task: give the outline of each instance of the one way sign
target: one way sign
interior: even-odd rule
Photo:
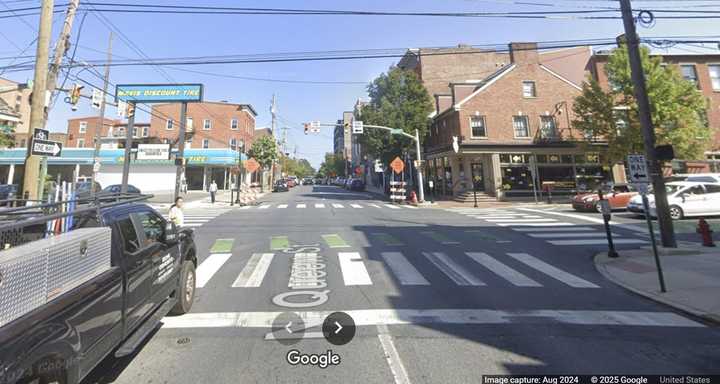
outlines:
[[[646,159],[644,155],[628,155],[628,173],[631,183],[638,184],[645,184],[649,183],[649,176]]]
[[[32,155],[44,156],[59,157],[61,154],[62,148],[62,144],[59,142],[44,140],[33,140],[32,151]]]

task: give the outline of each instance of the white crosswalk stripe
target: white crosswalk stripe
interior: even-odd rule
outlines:
[[[423,276],[405,257],[401,252],[382,252],[381,255],[386,263],[400,283],[402,285],[429,285],[430,283]]]
[[[325,208],[325,204],[320,203],[316,203],[315,206],[315,208]]]
[[[540,287],[542,285],[519,272],[509,267],[493,258],[488,254],[479,252],[465,252],[469,257],[501,277],[507,280],[515,286],[526,287]]]
[[[604,245],[609,242],[605,239],[576,239],[574,240],[548,240],[548,242],[554,245]],[[636,239],[613,239],[613,244],[645,244],[648,242],[646,240]]]
[[[445,253],[437,252],[423,252],[426,258],[458,285],[465,286],[484,286],[486,284],[476,277],[466,269],[450,258]]]
[[[364,208],[361,205],[357,204],[351,204],[349,205],[353,208]]]
[[[334,203],[332,204],[333,208],[344,208],[344,206],[342,204]]]
[[[392,209],[402,209],[399,207],[394,205],[388,204],[384,204],[385,207]]]
[[[231,253],[219,253],[210,255],[197,267],[196,274],[196,288],[203,288],[220,268],[229,260],[232,255]]]
[[[558,221],[554,219],[542,219],[544,218],[537,219],[533,218],[529,219],[522,218],[502,219],[486,219],[488,218],[484,219],[489,222],[498,223],[531,223],[536,222],[554,223]]]
[[[274,255],[273,253],[254,253],[233,284],[232,287],[260,287],[265,276],[273,259]]]
[[[362,258],[358,252],[339,252],[338,255],[340,269],[343,277],[343,280],[346,286],[359,285],[373,285]]]
[[[184,226],[193,228],[200,227],[221,215],[229,211],[231,209],[212,209],[210,210],[186,210],[184,216]],[[163,217],[167,220],[169,220],[168,214],[163,214]]]
[[[514,231],[525,232],[559,232],[580,231],[594,231],[594,229],[590,227],[582,227],[560,228],[554,228],[513,228]]]
[[[561,233],[528,233],[528,236],[538,238],[572,238],[595,237],[605,237],[607,234],[600,232],[575,232],[567,233],[563,232]],[[611,234],[615,237],[620,237],[620,234]]]
[[[536,223],[538,222],[530,223],[510,223],[504,222],[506,223],[495,223],[499,226],[505,227],[512,226],[543,226],[541,227],[550,226],[573,226],[576,224],[564,222],[552,222]]]
[[[265,204],[261,205],[257,208],[260,209],[266,209],[270,208],[271,205]]]
[[[296,208],[302,208],[300,209],[305,208],[306,208],[306,204],[298,204],[297,203]]]
[[[540,260],[526,253],[507,253],[507,255],[541,272],[572,287],[579,288],[599,288],[599,286],[566,272]]]
[[[277,207],[277,208],[282,209],[284,209],[288,207],[288,204],[279,204]]]

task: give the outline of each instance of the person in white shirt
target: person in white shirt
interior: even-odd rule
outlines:
[[[174,204],[171,207],[169,213],[169,220],[173,223],[178,227],[184,226],[184,214],[182,208],[184,201],[182,197],[177,197]]]
[[[211,203],[215,204],[215,198],[218,187],[215,181],[213,179],[210,185],[209,190],[211,198]]]

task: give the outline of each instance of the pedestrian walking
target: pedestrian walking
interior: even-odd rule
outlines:
[[[184,226],[184,214],[182,208],[184,201],[182,197],[177,197],[174,203],[171,207],[169,213],[169,220],[173,223],[178,227]]]
[[[209,190],[211,198],[211,203],[214,204],[215,202],[216,195],[218,188],[218,187],[215,181],[213,180],[212,180],[210,185]]]

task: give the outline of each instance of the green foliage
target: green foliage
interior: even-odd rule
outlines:
[[[325,158],[318,171],[318,175],[322,177],[345,176],[345,162],[340,155],[336,155],[332,153],[326,153]]]
[[[603,90],[596,81],[592,80],[584,85],[582,94],[576,98],[573,109],[576,117],[572,125],[587,135],[609,141],[608,160],[612,163],[624,160],[627,154],[644,152],[643,138],[640,124],[629,62],[627,48],[623,46],[613,51],[605,68],[609,83],[613,85],[609,91]],[[648,48],[642,47],[641,54],[657,144],[672,144],[678,159],[694,159],[701,158],[703,152],[710,142],[711,132],[704,120],[707,105],[703,96],[693,83],[685,80],[675,65],[662,66],[661,57],[650,57]]]
[[[278,159],[278,153],[276,143],[272,136],[263,136],[254,141],[251,148],[248,153],[249,157],[255,158],[262,167],[267,170],[271,168],[272,162]]]
[[[430,120],[427,116],[433,111],[433,104],[432,99],[415,72],[395,67],[391,67],[387,73],[383,73],[368,86],[368,91],[370,98],[370,103],[362,108],[356,119],[362,121],[366,124],[386,126],[392,128],[398,128],[409,134],[414,135],[417,128],[421,137],[425,137],[428,131]],[[366,129],[360,140],[366,152],[387,163],[403,152],[408,151],[414,154],[414,142],[408,138],[397,135],[392,135],[384,130]]]
[[[315,175],[315,169],[311,165],[308,160],[304,159],[293,159],[286,157],[282,157],[281,161],[283,172],[288,175],[293,175],[302,178]]]
[[[0,147],[5,148],[14,147],[14,131],[11,127],[7,126],[0,126]]]

